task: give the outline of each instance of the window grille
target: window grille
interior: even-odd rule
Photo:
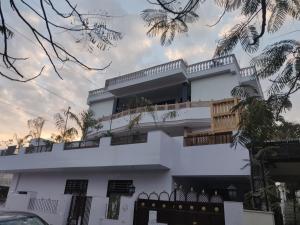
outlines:
[[[68,180],[66,181],[65,192],[63,193],[68,194],[86,194],[87,190],[88,182],[88,180]]]
[[[108,185],[107,193],[107,197],[108,197],[112,194],[128,195],[132,195],[131,190],[131,189],[133,186],[133,181],[131,180],[109,180]]]

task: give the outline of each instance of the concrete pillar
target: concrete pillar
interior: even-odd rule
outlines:
[[[182,86],[182,93],[181,94],[182,102],[185,102],[189,100],[188,98],[189,94],[188,93],[189,90],[188,83],[183,83]]]
[[[117,108],[119,100],[118,98],[114,98],[113,106],[112,113],[113,114],[117,112]]]
[[[243,223],[243,203],[241,202],[225,201],[224,204],[225,223],[225,225],[242,225]]]

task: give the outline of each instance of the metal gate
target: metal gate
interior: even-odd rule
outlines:
[[[216,196],[209,197],[202,193],[199,195],[196,193],[189,193],[178,199],[174,192],[169,195],[166,191],[156,195],[154,192],[149,195],[145,193],[140,194],[135,204],[134,219],[134,225],[144,225],[161,223],[171,225],[225,225],[224,212],[224,206],[222,201],[214,201],[217,199]],[[211,202],[210,199],[215,199]]]
[[[91,207],[92,197],[84,196],[79,196],[73,196],[72,197],[69,214],[67,222],[67,225],[88,225],[90,211]]]

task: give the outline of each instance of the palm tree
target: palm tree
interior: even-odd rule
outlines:
[[[144,115],[144,113],[146,113],[150,114],[150,115],[155,123],[156,123],[156,116],[155,109],[151,101],[143,97],[134,97],[130,99],[129,98],[128,104],[127,102],[126,108],[130,110],[129,114],[130,118],[128,125],[128,128],[130,132],[135,128],[138,127],[140,122]],[[138,112],[134,112],[134,115],[132,115],[132,113],[130,109],[135,109],[139,107],[144,107],[145,110]]]
[[[16,134],[14,134],[13,138],[16,144],[17,149],[19,149],[29,142],[30,141],[31,135],[25,135],[24,137],[20,137]]]
[[[77,115],[74,113],[70,111],[68,113],[70,119],[76,122],[77,126],[80,128],[81,134],[81,140],[85,140],[87,136],[89,128],[101,129],[102,126],[97,119],[94,118],[94,114],[92,110],[84,110]]]
[[[78,132],[76,128],[74,127],[69,127],[67,123],[68,123],[69,111],[69,107],[68,110],[63,110],[62,112],[64,113],[56,113],[54,116],[55,124],[59,134],[52,134],[51,139],[52,139],[56,142],[66,142],[74,140],[74,139],[78,134]]]
[[[250,195],[252,200],[251,203],[255,209],[254,197],[255,195],[265,199],[267,206],[271,199],[275,201],[274,192],[274,184],[269,182],[265,175],[264,169],[262,169],[263,162],[259,160],[261,155],[268,151],[275,150],[271,147],[263,148],[265,142],[273,139],[276,134],[276,132],[278,125],[278,121],[282,121],[283,119],[280,115],[282,110],[291,108],[291,102],[283,96],[279,95],[272,95],[266,100],[262,97],[254,93],[258,93],[252,86],[245,85],[236,87],[232,91],[232,96],[241,98],[240,102],[231,110],[240,112],[240,120],[238,130],[233,137],[233,146],[240,144],[248,149],[249,153],[249,162],[251,178],[251,191]],[[257,174],[258,172],[262,177],[264,187],[256,187],[254,178]],[[274,211],[278,204],[276,203],[270,205],[274,207]],[[278,107],[279,104],[283,107]]]
[[[32,119],[27,121],[27,123],[29,130],[29,135],[33,138],[38,140],[38,147],[40,143],[40,139],[43,127],[45,123],[45,119],[41,117],[36,117],[38,118]]]

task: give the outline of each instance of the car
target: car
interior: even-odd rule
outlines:
[[[24,212],[12,212],[6,211],[4,212],[0,212],[0,225],[50,225],[37,215],[32,213]]]

